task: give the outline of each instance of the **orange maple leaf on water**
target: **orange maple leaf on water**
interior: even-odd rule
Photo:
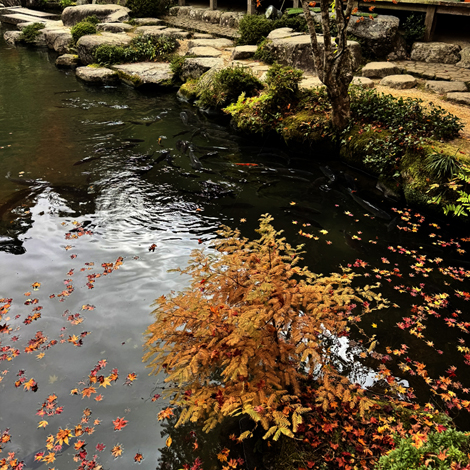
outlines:
[[[136,453],[136,455],[134,457],[134,461],[138,463],[141,463],[144,457],[143,456],[141,453]]]
[[[112,455],[116,458],[122,455],[123,449],[122,445],[120,444],[116,444],[111,450]]]
[[[38,427],[38,428],[43,427],[45,428],[48,424],[49,423],[45,420],[43,420],[39,422]]]
[[[24,385],[23,385],[25,390],[29,390],[33,389],[33,387],[37,384],[35,380],[31,378],[28,382],[24,383]]]
[[[69,444],[69,437],[73,436],[71,430],[67,429],[62,429],[60,428],[58,434],[57,432],[56,439],[57,443],[61,445],[64,443],[67,445]]]
[[[55,456],[56,454],[50,451],[48,455],[43,457],[42,459],[44,462],[51,463],[55,461]]]
[[[96,389],[94,387],[90,386],[91,387],[84,388],[82,391],[82,397],[86,397],[85,396],[89,397],[93,394],[96,393]]]
[[[172,410],[173,409],[169,407],[163,410],[158,413],[158,420],[161,420],[166,419],[174,415]]]
[[[128,421],[123,418],[119,418],[119,416],[117,419],[113,421],[114,426],[114,430],[116,430],[118,431],[125,427],[127,425]]]

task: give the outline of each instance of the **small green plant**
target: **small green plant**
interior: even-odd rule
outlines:
[[[75,4],[76,3],[71,0],[60,0],[59,2],[59,6],[63,9],[64,9],[70,6],[75,5]]]
[[[402,33],[409,51],[411,50],[412,46],[415,42],[420,41],[424,38],[425,29],[424,20],[425,16],[423,12],[422,14],[417,13],[408,16],[404,22],[402,28]]]
[[[267,72],[266,81],[267,88],[272,102],[275,106],[283,106],[297,100],[299,96],[299,85],[303,75],[303,72],[289,66],[283,66],[279,64],[273,64]]]
[[[461,164],[457,159],[456,155],[449,155],[444,153],[444,151],[433,153],[427,156],[425,169],[432,174],[439,180],[444,180],[448,178],[453,178],[461,168]]]
[[[126,62],[137,62],[147,60],[152,61],[161,60],[159,61],[169,60],[171,54],[175,51],[178,46],[176,39],[172,37],[162,36],[155,36],[139,35],[133,39],[129,45],[125,49],[125,56]]]
[[[380,458],[379,462],[375,468],[377,470],[442,470],[457,469],[462,470],[469,469],[470,435],[453,429],[447,429],[442,432],[430,432],[427,436],[416,434],[414,436],[406,438],[396,438],[396,445],[398,446],[387,455]]]
[[[90,35],[98,33],[97,32],[96,25],[92,23],[85,21],[83,21],[78,23],[71,28],[71,33],[74,43],[77,43],[80,38],[86,35]]]
[[[254,59],[259,60],[265,63],[270,65],[274,63],[275,61],[275,57],[273,53],[269,47],[270,42],[268,39],[264,39],[258,46],[256,52],[254,56]]]
[[[230,67],[222,69],[218,72],[206,83],[202,81],[203,86],[199,86],[198,97],[198,104],[202,107],[221,107],[226,106],[231,103],[235,102],[242,93],[252,96],[262,88],[262,84],[253,74],[251,70],[241,67]]]
[[[45,28],[45,25],[42,23],[33,23],[23,28],[22,32],[21,33],[20,40],[25,42],[29,44],[34,43],[40,33],[39,34],[40,30]]]
[[[183,68],[184,63],[186,59],[186,57],[175,54],[171,59],[170,66],[170,70],[173,72],[175,79],[180,78],[182,74]]]
[[[98,64],[106,66],[109,65],[125,62],[125,48],[121,46],[117,46],[106,44],[101,44],[94,52],[94,56],[95,60]]]
[[[99,23],[100,23],[100,19],[95,15],[91,15],[87,17],[82,21],[87,22],[96,25]]]
[[[133,17],[157,17],[165,13],[169,8],[173,2],[172,0],[127,0],[126,7],[130,8]]]

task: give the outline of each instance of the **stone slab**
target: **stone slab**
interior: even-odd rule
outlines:
[[[428,63],[451,64],[455,64],[460,61],[460,53],[461,47],[458,45],[439,42],[431,42],[427,43],[421,42],[415,42],[411,52],[411,59],[415,61],[420,61]]]
[[[166,63],[144,62],[139,63],[115,65],[111,68],[117,71],[122,81],[131,86],[138,87],[145,85],[162,86],[172,86],[173,73],[170,68],[170,64]]]
[[[447,94],[446,96],[448,100],[456,103],[465,105],[470,106],[470,92],[452,92]]]
[[[256,52],[258,46],[254,45],[246,45],[244,46],[238,46],[233,49],[231,56],[231,60],[243,60],[248,59],[253,57]]]
[[[89,84],[105,84],[114,83],[119,80],[118,74],[114,71],[110,69],[103,67],[95,68],[97,67],[78,67],[76,70],[77,77]]]
[[[188,46],[189,48],[194,47],[204,46],[208,46],[221,49],[225,47],[229,47],[233,45],[233,41],[227,39],[221,38],[216,38],[214,39],[193,39],[188,42]]]
[[[160,25],[164,24],[163,20],[156,18],[135,18],[134,20],[135,24],[142,26],[149,26]]]
[[[166,26],[162,25],[155,25],[153,26],[141,26],[136,28],[135,31],[136,34],[140,34],[150,36],[161,36],[162,34],[162,30],[167,29]]]
[[[126,34],[122,33],[112,33],[104,32],[98,35],[86,35],[80,38],[77,44],[77,52],[83,65],[88,65],[94,63],[94,52],[101,44],[107,44],[117,46],[123,46],[127,45],[131,42],[132,38]]]
[[[120,33],[133,30],[134,29],[131,25],[123,23],[101,23],[97,24],[97,31],[103,31],[115,33]]]
[[[351,83],[351,85],[364,87],[365,88],[373,88],[376,86],[375,85],[374,81],[369,78],[365,77],[353,77],[353,79]]]
[[[392,75],[384,77],[380,82],[380,85],[396,89],[409,89],[415,87],[418,81],[411,75],[406,74],[404,75]]]
[[[382,78],[391,75],[395,75],[399,72],[399,68],[395,64],[388,62],[372,62],[365,65],[362,70],[362,76],[369,78]]]
[[[56,58],[55,63],[57,67],[70,68],[75,68],[79,63],[79,59],[78,55],[74,54],[64,54]]]
[[[445,94],[451,92],[466,92],[468,91],[467,87],[463,81],[444,81],[438,80],[440,81],[426,81],[425,88],[440,94]]]
[[[203,74],[212,68],[217,67],[221,68],[224,64],[224,60],[221,58],[214,58],[205,57],[201,58],[189,58],[185,60],[183,65],[182,76],[184,80],[190,79],[190,78],[194,79],[198,78]]]
[[[117,22],[123,22],[128,20],[130,11],[128,8],[118,5],[109,4],[105,5],[91,4],[87,4],[87,5],[73,6],[65,8],[62,13],[62,20],[65,26],[72,26],[89,16],[95,15],[99,18],[101,22],[108,22],[112,23]]]
[[[188,50],[186,54],[187,55],[191,55],[199,57],[219,57],[222,55],[222,51],[218,49],[212,48],[214,47],[198,46],[200,47],[193,47],[189,49]]]

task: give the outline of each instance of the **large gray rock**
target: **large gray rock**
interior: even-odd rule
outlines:
[[[101,22],[107,23],[111,23],[127,21],[129,18],[129,9],[119,5],[100,5],[93,4],[89,5],[74,6],[65,8],[62,13],[62,21],[65,26],[72,26],[89,16],[95,15],[99,18]]]
[[[191,37],[192,33],[188,31],[185,31],[181,29],[177,28],[164,28],[166,29],[162,29],[160,35],[177,38],[180,39],[187,39]]]
[[[257,46],[253,45],[247,45],[243,46],[238,46],[233,49],[231,57],[231,60],[242,60],[247,59],[253,57],[256,52],[257,48]]]
[[[188,46],[189,48],[194,47],[204,46],[208,46],[223,49],[221,48],[229,47],[233,45],[233,41],[223,38],[217,38],[213,39],[193,39],[188,42]]]
[[[391,75],[395,75],[399,73],[399,68],[395,64],[387,62],[370,62],[363,67],[362,72],[362,76],[370,78],[382,78]]]
[[[77,77],[86,82],[90,84],[98,84],[96,85],[105,84],[116,83],[119,79],[118,74],[114,71],[110,69],[103,67],[78,67],[76,70]]]
[[[398,17],[387,15],[379,15],[374,19],[366,18],[362,18],[352,17],[348,26],[348,32],[359,38],[360,38],[363,49],[367,50],[369,54],[377,58],[382,59],[395,49],[397,38],[399,23]]]
[[[271,40],[287,38],[295,36],[303,35],[299,32],[295,32],[292,28],[288,27],[282,27],[284,28],[279,28],[272,31],[268,34],[267,39]]]
[[[43,30],[46,44],[48,48],[53,50],[61,54],[65,54],[69,52],[69,49],[73,42],[72,36],[69,29],[62,28],[60,29],[49,29],[47,28]]]
[[[166,25],[152,25],[148,26],[141,26],[136,28],[135,31],[136,34],[140,34],[146,36],[161,36],[162,34],[162,30],[166,29]]]
[[[135,24],[136,24],[140,26],[153,26],[160,25],[164,24],[163,20],[156,18],[135,18],[134,20]]]
[[[187,55],[191,55],[199,57],[220,57],[222,53],[221,51],[212,47],[202,46],[198,46],[200,47],[194,47],[190,48],[186,54]]]
[[[414,77],[410,75],[405,74],[403,75],[395,75],[387,76],[380,81],[380,85],[396,89],[409,89],[415,87],[417,83],[417,81]]]
[[[79,63],[79,59],[78,55],[74,54],[64,54],[56,58],[55,63],[57,67],[66,68],[73,68],[77,67]]]
[[[8,45],[14,45],[19,41],[21,34],[21,32],[19,31],[6,31],[3,36],[5,41]]]
[[[245,14],[246,13],[238,12],[223,12],[220,18],[220,26],[228,27],[236,29],[238,29],[240,20],[242,19]]]
[[[354,79],[352,80],[351,85],[355,86],[359,86],[365,88],[374,88],[375,86],[374,81],[369,78],[365,77],[359,77],[357,76],[352,78]]]
[[[220,21],[222,13],[220,10],[205,10],[205,11],[202,16],[202,21],[213,24],[220,24]]]
[[[459,45],[436,42],[432,42],[426,43],[418,42],[413,44],[411,55],[411,60],[423,62],[432,63],[455,64],[460,61],[460,52],[461,48]]]
[[[312,73],[316,73],[312,52],[310,40],[310,36],[305,34],[300,35],[295,35],[284,37],[267,42],[265,47],[273,56],[276,61],[282,65],[288,65]],[[361,49],[359,43],[352,41],[348,41],[348,46],[352,56],[353,65],[354,69],[358,68],[361,64],[362,60]],[[321,50],[323,47],[323,37],[318,35],[318,42]]]
[[[470,106],[470,93],[468,92],[451,92],[446,95],[448,100],[454,102],[465,105]]]
[[[464,47],[460,52],[460,56],[461,60],[456,65],[459,67],[470,69],[470,47]]]
[[[136,87],[139,87],[144,85],[165,86],[173,86],[172,81],[174,75],[170,68],[170,64],[166,63],[145,62],[117,65],[111,67],[118,72],[120,79],[129,85]]]
[[[430,90],[440,94],[445,94],[451,92],[466,92],[468,91],[467,87],[464,82],[456,81],[431,80],[426,82],[425,87]]]
[[[101,44],[107,44],[117,46],[124,46],[129,44],[132,38],[126,34],[120,33],[110,33],[104,32],[99,35],[88,35],[81,37],[77,43],[77,52],[80,58],[80,60],[84,65],[88,65],[94,63],[94,52]]]
[[[97,25],[97,31],[99,32],[104,31],[114,33],[120,33],[130,31],[134,29],[131,25],[123,23],[100,23],[98,24]]]
[[[185,80],[190,79],[194,79],[198,78],[203,74],[213,67],[222,67],[224,63],[223,58],[189,58],[184,61],[182,72],[182,78]]]

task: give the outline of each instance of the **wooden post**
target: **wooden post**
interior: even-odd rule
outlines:
[[[210,0],[210,10],[216,10],[217,8],[217,0]]]
[[[255,14],[256,10],[255,7],[254,0],[247,0],[247,13],[248,15]]]
[[[434,5],[428,5],[426,9],[425,25],[425,29],[424,42],[428,42],[432,41],[432,39],[436,24],[436,6]]]
[[[299,8],[300,5],[300,1],[298,0],[294,0],[293,3],[293,8]]]
[[[186,1],[184,0],[178,0],[178,5],[180,6],[184,6],[186,5]]]

